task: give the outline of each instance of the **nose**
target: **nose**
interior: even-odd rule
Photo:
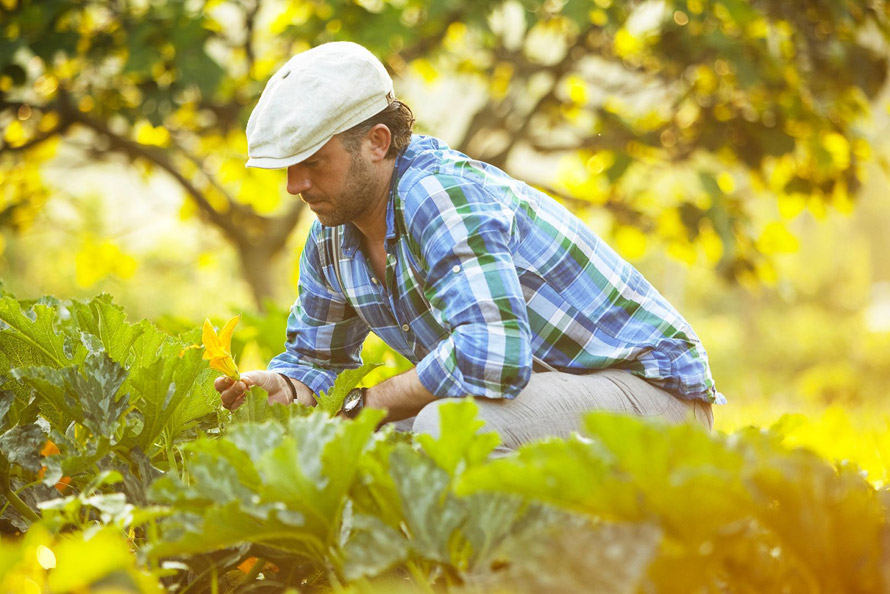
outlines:
[[[311,186],[309,179],[298,165],[293,165],[287,168],[287,192],[292,195],[297,195],[308,190]]]

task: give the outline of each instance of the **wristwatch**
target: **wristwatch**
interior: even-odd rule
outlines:
[[[365,398],[366,388],[362,387],[363,388],[354,388],[348,393],[344,399],[341,411],[347,418],[354,419],[360,412],[364,406],[365,402]]]

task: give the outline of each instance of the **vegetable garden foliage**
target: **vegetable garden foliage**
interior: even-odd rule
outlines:
[[[24,302],[4,293],[0,299],[0,483],[3,493],[3,539],[0,543],[0,591],[22,592],[35,587],[65,592],[112,585],[125,592],[373,591],[526,592],[890,592],[890,491],[871,486],[854,467],[834,467],[807,450],[787,450],[776,432],[751,430],[711,436],[695,426],[670,426],[602,413],[587,416],[585,436],[530,445],[507,457],[490,459],[499,438],[481,431],[473,401],[458,401],[441,408],[441,436],[411,436],[377,428],[383,413],[368,408],[352,421],[300,406],[267,405],[264,394],[254,391],[234,414],[221,410],[200,352],[182,348],[196,341],[197,332],[173,338],[146,321],[131,325],[107,295],[84,302],[48,298]],[[330,410],[371,366],[341,377],[325,401]]]

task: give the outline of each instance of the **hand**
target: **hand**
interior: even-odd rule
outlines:
[[[224,376],[217,378],[213,386],[220,394],[223,406],[230,410],[235,410],[243,403],[247,390],[252,386],[258,386],[267,392],[269,396],[269,403],[292,404],[292,392],[285,383],[287,381],[279,373],[262,370],[244,372],[240,375],[241,379],[236,382]],[[309,391],[311,396],[311,392],[305,385],[298,381],[292,380],[298,394],[302,396],[302,391]],[[302,403],[304,398],[299,398]]]

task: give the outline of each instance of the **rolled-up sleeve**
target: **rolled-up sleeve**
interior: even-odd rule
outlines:
[[[409,233],[419,249],[426,277],[424,292],[433,314],[449,334],[416,365],[420,381],[430,392],[441,397],[481,396],[491,398],[513,398],[526,386],[531,373],[532,357],[527,309],[511,251],[514,216],[510,210],[487,194],[482,184],[468,184],[464,179],[451,184],[449,178],[430,176],[419,181],[405,199],[405,218]]]
[[[361,366],[360,349],[369,331],[367,326],[355,312],[341,293],[328,282],[320,257],[321,243],[321,225],[314,224],[300,260],[299,295],[292,308],[288,318],[285,351],[271,360],[267,368],[301,381],[318,394],[322,391],[329,391],[337,375],[344,370]]]

